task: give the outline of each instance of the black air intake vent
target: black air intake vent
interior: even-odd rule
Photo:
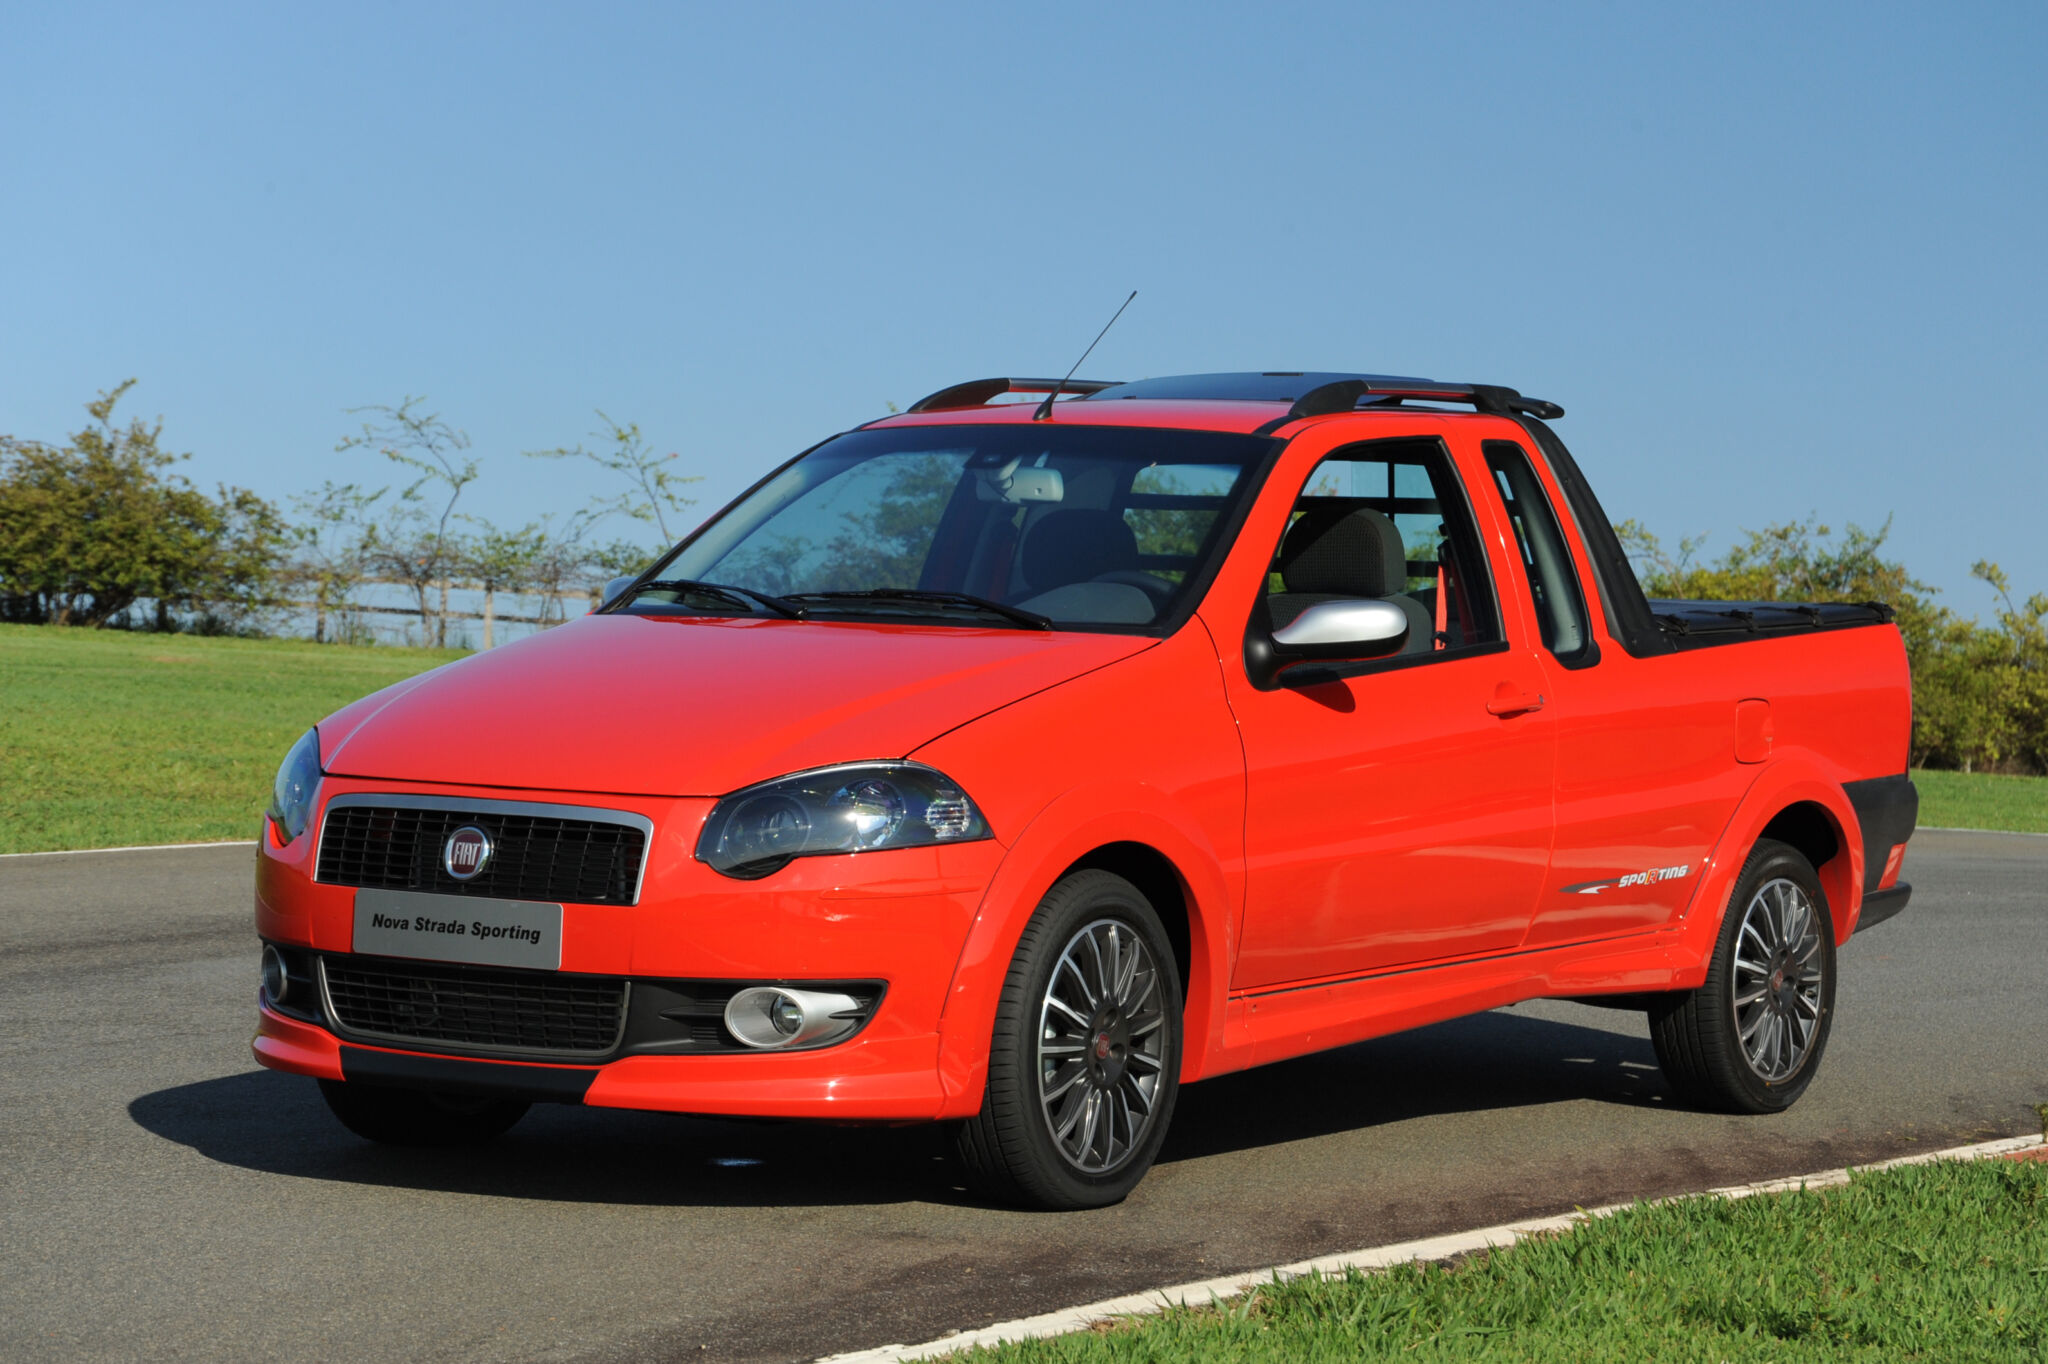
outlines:
[[[368,1039],[435,1044],[478,1050],[592,1057],[607,1055],[618,1047],[623,1031],[627,983],[617,978],[523,971],[501,971],[448,964],[407,962],[365,957],[328,956],[323,962],[327,996],[340,1031]]]
[[[634,903],[647,841],[643,829],[629,824],[543,815],[335,802],[326,814],[316,875],[320,882],[361,887],[507,899],[604,904]],[[484,870],[468,882],[451,877],[442,866],[443,848],[450,833],[469,824],[485,831],[493,845]]]

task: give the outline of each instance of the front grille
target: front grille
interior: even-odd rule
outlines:
[[[342,1031],[370,1037],[427,1042],[483,1050],[601,1056],[617,1049],[623,1032],[627,984],[616,978],[502,970],[357,957],[328,956],[321,961],[334,1019]]]
[[[550,816],[360,804],[336,804],[328,808],[316,876],[320,882],[371,888],[512,899],[605,904],[634,902],[646,840],[642,829],[626,824]],[[441,862],[447,835],[468,824],[489,834],[493,847],[485,870],[467,882],[448,876]]]

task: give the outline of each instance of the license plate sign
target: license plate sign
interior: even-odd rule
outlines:
[[[553,970],[560,969],[563,913],[561,904],[476,898],[360,888],[355,896],[353,951],[357,953],[472,964]]]

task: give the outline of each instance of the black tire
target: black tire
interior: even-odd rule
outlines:
[[[974,1187],[1002,1201],[1050,1211],[1102,1207],[1122,1201],[1153,1164],[1170,1122],[1177,1093],[1183,1026],[1182,986],[1167,935],[1153,906],[1131,882],[1106,871],[1086,870],[1061,879],[1043,899],[1021,937],[1002,991],[992,1041],[989,1074],[981,1112],[957,1128],[956,1149]],[[1070,947],[1087,970],[1101,972],[1102,952],[1128,951],[1131,943],[1142,945],[1119,1008],[1116,987],[1101,991],[1102,1004],[1082,1027],[1047,1001],[1056,984],[1063,997],[1087,989],[1090,979],[1082,967],[1061,968]],[[1056,1134],[1055,1123],[1071,1114],[1067,1136]],[[1118,1150],[1118,1131],[1128,1138]]]
[[[413,1147],[457,1147],[481,1145],[499,1136],[521,1119],[530,1105],[526,1102],[367,1084],[320,1080],[320,1091],[331,1111],[354,1134],[379,1143]]]
[[[1696,990],[1668,995],[1649,1011],[1653,1044],[1664,1074],[1684,1103],[1713,1111],[1749,1114],[1782,1113],[1804,1093],[1819,1068],[1831,1028],[1836,984],[1836,960],[1832,915],[1816,873],[1804,856],[1786,844],[1761,839],[1752,852],[1732,893],[1705,982]],[[1770,945],[1773,898],[1779,922],[1794,916],[1789,886],[1798,889],[1811,913],[1808,931],[1778,931],[1781,943]],[[1765,916],[1761,929],[1745,932],[1753,912]]]

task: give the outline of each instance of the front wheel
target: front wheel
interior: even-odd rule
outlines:
[[[1652,1039],[1664,1073],[1683,1100],[1715,1111],[1762,1114],[1785,1111],[1801,1096],[1818,1069],[1831,1026],[1836,982],[1835,944],[1829,907],[1815,871],[1802,854],[1783,843],[1759,841],[1736,884],[1705,982],[1698,989],[1675,995],[1650,1011]]]
[[[1009,1201],[1047,1209],[1095,1208],[1121,1202],[1152,1165],[1165,1135],[1177,1093],[1182,1033],[1182,990],[1166,935],[1152,904],[1129,881],[1108,872],[1089,869],[1064,878],[1046,895],[1023,933],[1000,997],[982,1111],[959,1127],[957,1148],[971,1178],[984,1190]]]
[[[420,1147],[450,1147],[479,1145],[497,1137],[519,1120],[530,1106],[525,1102],[322,1079],[319,1088],[331,1111],[352,1133],[378,1143]]]

